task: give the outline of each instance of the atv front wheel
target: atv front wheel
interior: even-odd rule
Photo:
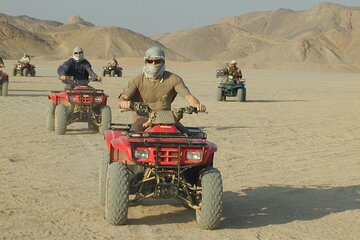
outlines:
[[[67,121],[67,111],[65,106],[61,105],[57,105],[55,109],[55,122],[54,127],[55,125],[55,132],[59,135],[63,135],[66,133]]]
[[[27,77],[29,74],[29,70],[26,68],[24,68],[22,73],[24,77],[25,75]]]
[[[103,132],[108,129],[112,120],[111,108],[108,106],[106,105],[101,108],[101,123],[99,127],[99,133],[101,134],[105,133]]]
[[[8,81],[4,81],[2,85],[1,95],[4,96],[8,96],[8,86],[9,82]]]
[[[237,101],[240,102],[245,102],[246,100],[246,88],[240,88],[239,90],[238,88],[237,95]]]
[[[103,152],[102,157],[100,160],[99,173],[99,202],[102,206],[103,205],[105,204],[106,194],[106,181],[108,165],[110,160],[110,154],[106,151],[107,152]]]
[[[55,130],[55,120],[54,118],[56,105],[51,102],[48,103],[48,108],[46,114],[46,125],[48,130],[53,131]]]
[[[220,222],[222,207],[222,199],[223,191],[222,180],[220,172],[215,168],[210,167],[203,170],[200,174],[200,178],[202,189],[202,194],[200,204],[200,209],[196,209],[196,218],[197,222],[201,228],[205,229],[209,229],[209,230],[217,228]]]
[[[217,90],[217,101],[222,101],[223,97],[222,94],[223,96],[222,90],[223,89],[219,88]]]
[[[113,162],[108,166],[106,182],[106,188],[105,211],[105,215],[106,219],[110,224],[119,225],[123,225],[127,220],[128,211],[129,195],[129,182],[127,169],[123,163]]]
[[[112,70],[110,74],[111,77],[115,77],[115,70]]]

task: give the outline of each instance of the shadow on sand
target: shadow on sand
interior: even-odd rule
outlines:
[[[234,229],[249,228],[255,228],[263,226],[278,224],[283,224],[298,220],[311,220],[318,219],[330,214],[350,210],[360,209],[360,186],[332,187],[324,187],[304,188],[289,186],[267,186],[259,188],[247,189],[243,190],[241,194],[233,192],[224,192],[223,201],[223,220],[220,228]]]

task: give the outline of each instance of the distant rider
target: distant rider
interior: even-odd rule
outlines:
[[[84,57],[84,52],[82,48],[80,47],[75,47],[72,54],[72,57],[66,61],[61,65],[58,67],[57,72],[59,76],[59,79],[63,81],[66,85],[65,89],[72,89],[75,87],[74,83],[71,83],[66,80],[68,80],[68,76],[72,76],[74,79],[79,80],[89,80],[89,75],[93,81],[101,81],[101,77],[97,77],[99,76],[92,70],[92,67],[89,61],[87,61]]]
[[[24,53],[23,57],[18,61],[19,63],[24,64],[27,69],[30,69],[30,56],[28,54]]]
[[[241,79],[242,78],[242,74],[241,70],[237,67],[237,61],[235,60],[231,60],[228,66],[225,71],[225,75],[227,76],[227,83],[229,80],[229,76],[232,76],[232,79],[237,80]]]
[[[113,67],[116,69],[120,66],[119,65],[115,57],[113,57],[112,61],[108,63],[108,66]]]

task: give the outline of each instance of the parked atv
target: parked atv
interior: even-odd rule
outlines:
[[[73,89],[67,89],[63,91],[52,91],[48,96],[49,101],[46,117],[46,124],[48,129],[55,132],[59,135],[63,135],[66,133],[67,125],[76,122],[87,122],[89,130],[95,130],[102,134],[109,126],[111,122],[111,108],[107,104],[108,95],[104,94],[103,90],[96,89],[88,85],[89,80],[80,80],[68,79],[63,83],[75,85]]]
[[[7,74],[4,72],[0,70],[0,95],[3,96],[7,96],[8,94],[8,90],[9,78],[8,74]]]
[[[111,124],[110,129],[105,131],[104,136],[107,146],[107,150],[100,163],[99,182],[99,202],[105,206],[105,217],[108,222],[115,225],[125,224],[127,220],[129,201],[133,202],[148,198],[174,198],[179,200],[185,205],[195,210],[197,222],[202,229],[217,229],[221,217],[223,189],[220,171],[213,167],[214,155],[217,150],[217,145],[206,140],[206,134],[199,128],[185,127],[178,122],[184,113],[190,114],[197,113],[196,108],[190,107],[181,108],[174,111],[164,111],[154,112],[146,104],[138,103],[132,103],[131,110],[150,114],[145,132],[136,132],[130,131],[131,124]]]
[[[227,96],[228,97],[236,97],[237,101],[241,102],[245,102],[246,100],[246,95],[247,91],[245,81],[245,79],[233,79],[232,76],[227,76],[225,80],[224,77],[221,82],[219,84],[217,90],[217,101],[225,101]]]
[[[108,65],[109,66],[104,66],[103,69],[103,74],[104,78],[106,76],[116,77],[114,76],[121,77],[122,77],[122,72],[123,68],[121,67],[110,66]]]
[[[34,77],[36,74],[35,66],[31,64],[22,63],[18,62],[20,63],[14,64],[13,75],[14,76],[30,76]]]

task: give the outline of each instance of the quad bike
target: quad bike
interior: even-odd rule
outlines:
[[[122,67],[108,66],[104,66],[103,69],[103,76],[109,75],[109,76],[113,77],[117,76],[118,77],[122,77],[122,69],[123,71]]]
[[[97,131],[101,134],[108,128],[111,122],[111,108],[107,104],[108,95],[104,94],[103,90],[96,89],[88,85],[89,80],[76,80],[69,77],[64,83],[73,85],[73,89],[66,89],[63,91],[52,91],[48,96],[49,101],[46,117],[46,124],[49,131],[54,131],[59,135],[63,135],[66,133],[67,125],[76,122],[88,122],[88,129]]]
[[[0,70],[0,95],[3,96],[7,96],[8,94],[8,90],[9,78],[8,74],[7,74],[4,72]]]
[[[223,78],[222,80],[219,84],[217,90],[217,101],[225,101],[227,96],[228,97],[236,97],[237,101],[240,102],[245,102],[246,100],[246,94],[247,90],[246,88],[245,79],[236,79],[231,76],[227,76],[226,80]]]
[[[171,111],[153,111],[144,103],[131,103],[130,110],[149,114],[149,121],[145,123],[147,127],[145,131],[141,132],[130,131],[131,124],[111,124],[110,129],[104,132],[104,136],[107,146],[107,150],[100,161],[99,184],[99,203],[105,206],[105,218],[110,224],[121,225],[126,224],[129,203],[149,198],[172,198],[180,200],[184,205],[196,211],[196,220],[199,226],[204,229],[214,229],[218,227],[221,216],[223,191],[221,173],[213,167],[214,155],[217,150],[217,145],[206,140],[206,134],[201,129],[192,127],[185,127],[178,122],[184,113],[190,114],[197,113],[196,108],[186,107]]]
[[[30,76],[34,77],[36,74],[35,66],[31,64],[22,63],[18,62],[19,63],[15,64],[14,63],[13,76]]]

